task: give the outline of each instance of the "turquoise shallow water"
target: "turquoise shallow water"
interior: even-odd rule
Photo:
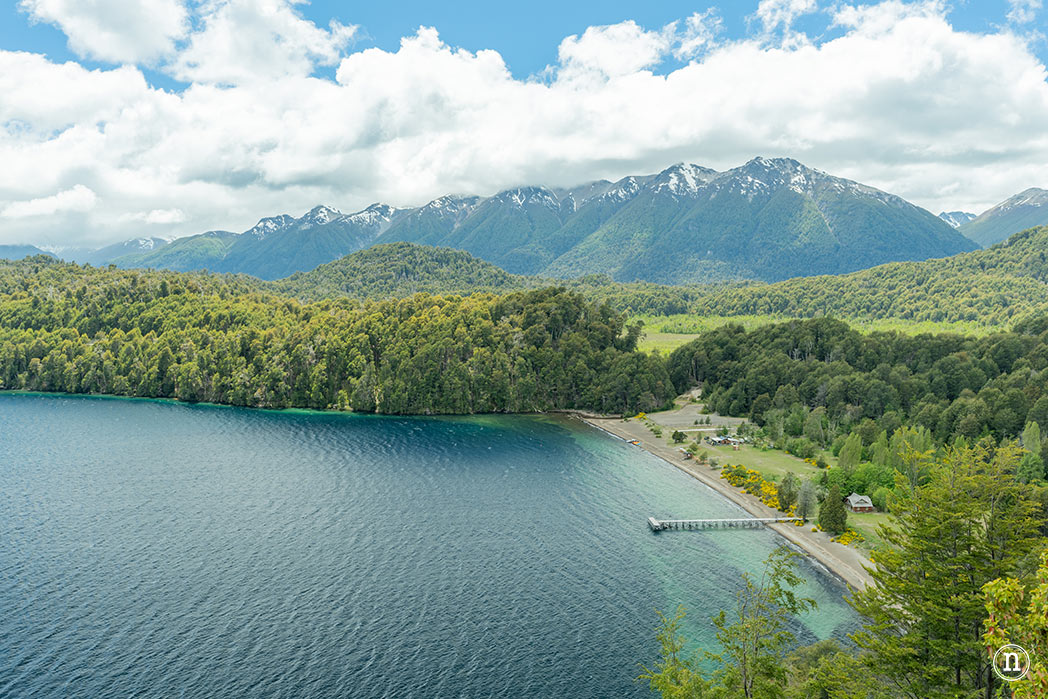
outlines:
[[[144,401],[0,394],[0,697],[132,696],[317,697],[603,697],[648,696],[636,663],[654,659],[654,608],[689,607],[687,632],[698,644],[712,637],[708,617],[731,600],[742,570],[755,570],[779,540],[766,530],[649,533],[647,516],[732,516],[740,510],[666,463],[574,420],[540,417],[410,418],[267,412]],[[795,630],[803,643],[845,634],[857,621],[842,599],[843,587],[806,561],[801,565],[820,610],[797,621]]]

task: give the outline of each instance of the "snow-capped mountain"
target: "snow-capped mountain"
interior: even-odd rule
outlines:
[[[1048,189],[1031,188],[1009,198],[962,225],[958,230],[971,239],[983,246],[987,247],[1008,238],[1013,234],[1032,227],[1048,224]]]
[[[947,212],[943,211],[937,216],[956,229],[976,218],[976,215],[968,212],[958,211]]]
[[[181,238],[168,245],[148,248],[131,241],[110,247],[109,252],[124,252],[110,257],[117,265],[161,267],[182,270],[207,268],[211,271],[245,273],[267,279],[274,279],[310,269],[370,245],[403,212],[385,204],[375,204],[359,212],[345,214],[329,206],[317,206],[299,218],[284,214],[262,218],[254,226],[240,234],[216,231]]]
[[[273,233],[288,228],[297,220],[287,214],[283,214],[278,216],[262,218],[257,224],[242,234],[260,240]]]
[[[509,188],[487,197],[447,195],[410,210],[377,203],[349,215],[329,206],[317,206],[299,218],[283,214],[262,219],[246,232],[217,239],[194,236],[145,254],[139,253],[117,260],[121,264],[175,266],[164,258],[177,252],[178,269],[188,260],[215,271],[240,272],[273,279],[304,271],[375,243],[401,241],[466,250],[511,272],[557,276],[603,273],[622,280],[689,282],[744,278],[774,280],[794,276],[852,271],[884,262],[946,256],[975,247],[948,223],[894,195],[816,170],[787,158],[755,158],[744,165],[721,172],[695,164],[677,163],[655,174],[626,176],[616,181],[599,180],[566,189],[532,185]]]
[[[649,186],[656,193],[664,193],[677,197],[695,196],[715,179],[718,173],[711,169],[691,164],[679,163],[668,168],[657,175]]]
[[[378,238],[377,242],[404,241],[464,249],[511,272],[555,276],[606,273],[618,279],[669,282],[693,282],[737,278],[779,279],[794,276],[849,271],[888,261],[945,256],[975,247],[936,216],[892,194],[807,167],[795,160],[756,158],[740,167],[722,172],[682,162],[653,175],[625,177],[613,183],[605,179],[566,189],[527,187],[506,190],[480,202],[463,220],[419,231],[411,214]]]
[[[93,251],[71,251],[58,253],[61,258],[81,263],[87,263],[96,266],[106,265],[116,259],[127,255],[142,254],[157,250],[170,243],[171,239],[156,237],[149,237],[145,238],[137,238],[110,245]]]

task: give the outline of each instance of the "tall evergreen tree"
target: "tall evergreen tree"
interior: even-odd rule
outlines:
[[[1022,453],[1014,444],[995,449],[982,442],[976,446],[957,445],[931,465],[928,481],[911,491],[902,475],[898,476],[893,512],[896,522],[893,527],[881,527],[880,534],[888,546],[877,554],[877,566],[870,571],[875,583],[852,597],[853,607],[869,621],[854,637],[859,646],[867,650],[873,671],[887,680],[899,696],[923,699],[992,696],[996,682],[981,642],[983,613],[980,591],[984,584],[999,577],[1023,572],[1032,552],[1042,541],[1037,532],[1041,522],[1037,504],[1031,500],[1029,487],[1018,482],[1014,474]]]
[[[832,484],[819,510],[819,526],[824,530],[835,535],[843,533],[847,528],[847,512],[838,484]]]

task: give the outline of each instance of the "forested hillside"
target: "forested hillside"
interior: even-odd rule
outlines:
[[[408,296],[418,292],[467,295],[478,292],[500,293],[557,284],[553,281],[510,274],[498,267],[462,251],[403,243],[389,243],[378,245],[356,252],[307,272],[299,273],[270,284],[269,288],[279,293],[310,300],[346,296],[354,298],[394,298]]]
[[[98,269],[54,262],[40,256],[19,262],[0,262],[0,388],[159,397],[267,408],[307,407],[397,413],[523,412],[575,408],[609,412],[647,410],[664,405],[674,392],[662,361],[634,351],[640,327],[626,327],[624,316],[564,289],[548,289],[497,296],[479,294],[468,298],[419,295],[407,299],[360,302],[344,298],[308,304],[257,290],[258,281],[239,277]]]
[[[1048,226],[1024,231],[989,249],[923,262],[892,263],[846,275],[799,278],[773,284],[756,284],[747,286],[694,288],[677,292],[693,312],[726,315],[768,314],[798,317],[829,316],[866,319],[889,318],[936,321],[975,321],[990,326],[1004,326],[1020,318],[1048,308]]]
[[[567,281],[512,274],[458,250],[399,243],[374,246],[312,271],[271,283],[268,289],[304,300],[345,296],[364,298],[400,297],[416,292],[469,294],[473,291],[505,292],[559,283],[622,311],[637,314],[763,315],[799,318],[825,316],[866,320],[889,319],[942,322],[968,321],[990,328],[1003,328],[1028,315],[1048,310],[1048,226],[1024,231],[990,249],[924,262],[893,263],[845,275],[799,278],[773,284],[760,283],[696,286],[666,286],[657,284],[616,282],[606,275],[592,275]]]
[[[228,231],[210,231],[198,235],[180,238],[169,243],[157,245],[145,250],[122,255],[108,261],[127,268],[150,268],[167,269],[182,272],[209,269],[214,270],[236,241],[236,234]]]
[[[701,383],[710,406],[719,413],[752,417],[759,425],[778,420],[786,435],[805,436],[828,447],[837,437],[859,430],[867,446],[883,431],[889,436],[901,425],[924,428],[941,444],[958,437],[975,438],[988,434],[1000,439],[1016,437],[1028,422],[1048,423],[1048,318],[1019,325],[1014,332],[974,338],[951,335],[862,334],[835,319],[795,321],[745,331],[736,325],[719,328],[676,350],[669,359],[670,374],[678,391]]]

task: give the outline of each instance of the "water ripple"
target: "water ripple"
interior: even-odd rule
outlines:
[[[713,638],[708,616],[732,598],[742,570],[754,570],[778,541],[770,531],[691,532],[653,537],[643,526],[647,515],[732,515],[739,510],[671,467],[604,435],[563,419],[530,417],[406,418],[262,412],[146,401],[22,396],[0,395],[0,681],[1,697],[256,697],[647,696],[646,688],[634,681],[638,663],[654,658],[653,608],[690,607],[687,633],[701,643]],[[856,622],[840,598],[842,587],[806,564],[807,592],[820,600],[820,611],[795,622],[802,641],[840,634]]]

